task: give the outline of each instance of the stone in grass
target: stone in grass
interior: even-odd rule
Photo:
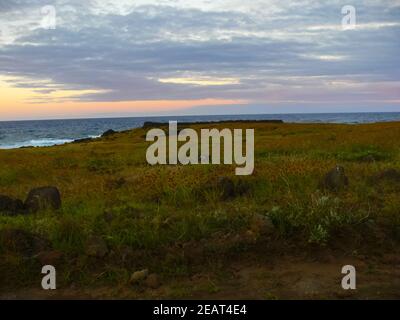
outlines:
[[[219,177],[217,181],[217,188],[221,193],[221,200],[229,200],[239,196],[241,196],[249,193],[251,188],[248,182],[242,180],[238,180],[236,184],[231,178],[227,177]]]
[[[20,254],[24,257],[30,258],[43,251],[49,250],[51,246],[50,242],[46,239],[41,237],[41,236],[22,229],[14,228],[7,228],[0,231],[0,247],[5,251],[12,252]]]
[[[379,173],[372,177],[372,181],[378,183],[382,181],[390,181],[396,183],[400,183],[400,171],[396,169],[392,168],[389,168]]]
[[[320,187],[321,189],[325,189],[331,191],[339,191],[343,189],[348,186],[349,183],[348,178],[345,174],[345,171],[343,167],[337,165],[337,166],[328,172],[324,177],[320,183]]]
[[[130,278],[130,283],[133,284],[137,284],[143,281],[147,278],[149,273],[148,270],[149,269],[142,269],[144,270],[137,271],[132,274]]]
[[[12,198],[8,196],[2,195],[0,195],[0,215],[2,214],[6,215],[13,216],[24,213],[24,206],[22,201],[21,200]]]
[[[85,251],[88,256],[99,258],[103,258],[108,252],[108,248],[107,245],[104,240],[100,237],[96,236],[92,236],[87,240],[86,245],[86,249]]]
[[[52,209],[56,210],[61,208],[61,196],[59,191],[56,187],[50,186],[35,188],[30,191],[24,204],[25,209],[30,212],[36,212],[43,209]]]

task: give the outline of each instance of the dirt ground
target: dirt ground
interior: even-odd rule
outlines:
[[[283,256],[262,261],[257,261],[249,257],[245,260],[233,261],[222,273],[208,272],[197,273],[192,276],[173,279],[163,279],[161,286],[156,289],[150,289],[139,286],[124,285],[119,287],[74,288],[74,286],[47,291],[41,289],[39,283],[37,288],[30,288],[0,294],[0,299],[213,299],[217,300],[228,299],[371,299],[400,299],[400,254],[385,254],[379,257],[351,256],[336,256],[324,253],[312,258],[304,257],[304,255],[292,256]],[[342,275],[341,270],[344,265],[353,265],[356,269],[356,290],[344,290],[341,286]]]

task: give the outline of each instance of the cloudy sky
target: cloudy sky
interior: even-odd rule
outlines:
[[[292,1],[282,0],[87,0],[0,0],[0,120],[19,119],[90,117],[170,114],[206,114],[314,112],[400,111],[400,0],[335,0],[325,1],[303,0]],[[351,4],[356,10],[356,28],[342,28],[342,7]]]

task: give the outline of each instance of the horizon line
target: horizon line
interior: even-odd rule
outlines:
[[[136,118],[142,118],[179,117],[195,117],[218,116],[243,116],[260,115],[258,116],[267,115],[291,115],[314,114],[369,114],[378,113],[382,114],[395,113],[400,113],[400,109],[399,111],[369,111],[331,112],[295,112],[273,113],[243,113],[227,114],[223,113],[219,114],[191,114],[169,115],[154,115],[142,116],[138,115],[116,116],[103,116],[83,117],[61,118],[54,118],[32,119],[24,119],[0,120],[0,122],[13,122],[36,121],[49,121],[72,120],[84,120],[107,119],[113,119]]]

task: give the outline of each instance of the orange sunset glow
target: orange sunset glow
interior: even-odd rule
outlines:
[[[87,94],[102,92],[99,90],[56,90],[47,94],[41,94],[30,88],[21,88],[10,86],[3,76],[0,80],[0,94],[1,98],[0,113],[0,119],[4,120],[11,119],[24,119],[28,118],[33,119],[37,118],[46,119],[71,117],[69,118],[90,117],[94,117],[99,114],[106,115],[112,113],[120,114],[132,112],[139,113],[145,113],[162,112],[200,106],[243,104],[247,102],[243,100],[215,99],[177,100],[137,100],[133,101],[91,102],[80,101],[76,99]],[[43,102],[47,98],[50,102]]]

